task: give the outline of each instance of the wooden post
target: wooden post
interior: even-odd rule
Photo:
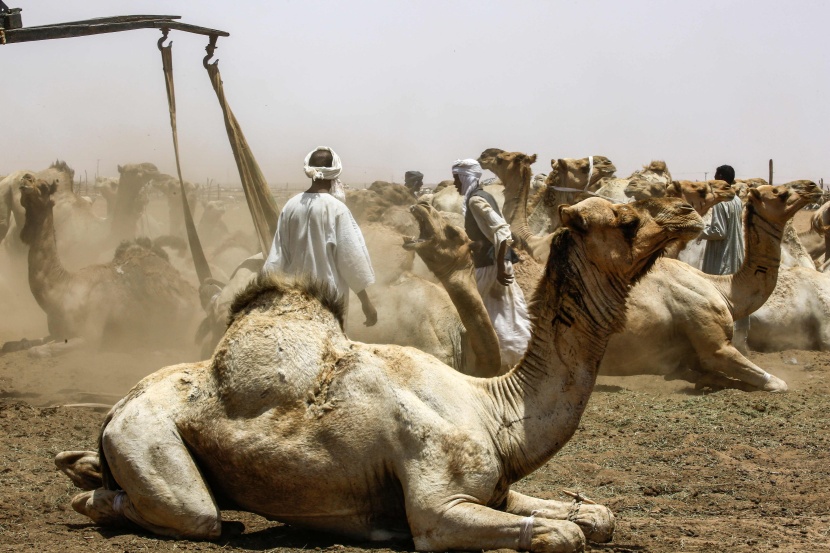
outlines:
[[[773,159],[770,159],[769,162],[769,185],[773,185]]]

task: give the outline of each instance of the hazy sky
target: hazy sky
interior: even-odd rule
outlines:
[[[420,169],[429,184],[447,178],[453,159],[476,156],[488,146],[539,154],[534,170],[548,172],[550,158],[606,155],[616,164],[620,177],[653,159],[664,159],[675,178],[699,179],[722,163],[733,164],[739,177],[766,176],[769,157],[775,160],[776,182],[830,177],[830,49],[827,44],[830,2],[820,1],[453,1],[263,1],[5,0],[10,7],[21,7],[24,26],[125,14],[176,14],[185,22],[225,30],[232,36],[220,39],[217,55],[229,101],[270,184],[302,183],[302,157],[319,144],[333,147],[344,161],[343,182],[401,181],[404,170]],[[56,158],[65,159],[79,174],[117,176],[116,164],[150,161],[172,174],[175,170],[156,29],[0,46],[2,125],[0,175],[19,169],[42,169]],[[173,31],[179,134],[185,179],[239,182],[219,108],[201,61],[207,38]]]

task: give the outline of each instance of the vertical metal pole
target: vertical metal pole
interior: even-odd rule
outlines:
[[[769,159],[769,177],[768,181],[770,185],[773,185],[773,159]]]

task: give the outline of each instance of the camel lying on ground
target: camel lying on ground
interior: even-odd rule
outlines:
[[[715,387],[736,387],[744,390],[785,391],[787,387],[784,381],[767,373],[738,352],[732,343],[734,321],[748,316],[764,304],[776,285],[781,255],[781,238],[785,225],[799,209],[813,202],[820,192],[813,182],[797,181],[787,186],[762,186],[750,190],[744,216],[746,253],[743,265],[735,275],[708,275],[682,262],[671,259],[660,259],[654,269],[631,290],[624,332],[610,340],[605,360],[601,367],[601,374],[619,375],[676,373],[687,379]]]
[[[546,463],[574,434],[586,406],[609,335],[622,327],[628,287],[644,275],[671,241],[689,239],[701,230],[700,216],[678,199],[649,200],[618,206],[597,198],[561,210],[564,226],[552,242],[551,258],[531,305],[533,333],[527,354],[509,374],[492,379],[468,378],[414,348],[351,342],[343,335],[339,311],[330,294],[310,286],[263,277],[236,299],[231,325],[211,360],[167,367],[145,378],[109,412],[101,433],[100,452],[63,452],[55,462],[77,485],[90,489],[73,498],[73,508],[102,525],[130,521],[159,535],[213,540],[221,535],[221,506],[247,510],[284,523],[371,540],[411,537],[417,550],[473,550],[507,548],[534,551],[582,552],[586,540],[605,542],[612,538],[615,518],[606,507],[579,501],[573,503],[529,497],[510,490],[512,484]]]
[[[70,347],[83,345],[112,348],[139,346],[143,348],[164,345],[180,345],[182,341],[190,342],[196,310],[196,291],[186,283],[165,259],[146,245],[122,243],[110,264],[88,266],[76,272],[65,271],[58,256],[53,218],[53,201],[51,197],[57,189],[56,185],[34,180],[29,174],[21,187],[21,202],[26,212],[26,219],[20,238],[29,246],[28,259],[29,284],[37,303],[46,313],[50,336],[57,343],[36,348],[34,354],[47,354],[61,351],[66,340],[73,339]]]

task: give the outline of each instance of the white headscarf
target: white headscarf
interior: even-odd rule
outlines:
[[[456,160],[453,164],[452,169],[452,173],[458,176],[462,184],[461,191],[463,199],[461,215],[466,215],[467,203],[471,195],[479,186],[480,179],[483,173],[481,166],[475,159],[465,159],[463,160]]]
[[[342,171],[342,165],[339,157],[330,147],[318,147],[307,155],[304,161],[304,171],[307,176],[314,180],[333,180],[338,178]],[[332,167],[313,167],[309,166],[309,162],[312,155],[318,150],[329,151],[332,155]]]

